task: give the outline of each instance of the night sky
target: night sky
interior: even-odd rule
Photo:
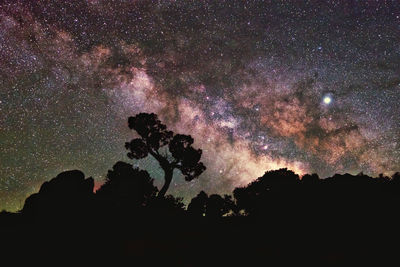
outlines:
[[[22,207],[26,196],[37,191],[42,183],[64,170],[79,169],[96,180],[96,186],[101,185],[108,170],[120,159],[148,170],[160,186],[163,173],[154,160],[131,161],[123,144],[136,136],[127,126],[127,118],[141,112],[155,112],[173,132],[193,135],[196,147],[203,150],[202,160],[208,169],[197,179],[187,183],[177,174],[169,192],[188,199],[204,189],[207,193],[229,193],[234,187],[244,185],[271,169],[286,167],[300,174],[317,172],[321,177],[347,172],[354,174],[361,172],[375,176],[382,172],[389,175],[400,168],[400,0],[274,1],[166,1],[90,0],[83,1],[39,0],[0,0],[0,209],[16,210]]]

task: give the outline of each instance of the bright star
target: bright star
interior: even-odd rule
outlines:
[[[330,96],[326,96],[323,98],[323,102],[328,105],[329,104],[332,102],[332,98]]]

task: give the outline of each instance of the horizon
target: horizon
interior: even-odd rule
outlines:
[[[368,177],[372,179],[377,179],[386,178],[392,180],[394,175],[400,172],[393,172],[392,174],[388,174],[380,173],[379,176],[372,176],[368,174],[362,172],[355,174],[350,173],[346,172],[342,173],[336,173],[331,176],[325,177],[321,177],[316,173],[307,173],[299,174],[295,172],[293,174],[298,175],[300,182],[304,176],[308,175],[312,175],[316,174],[319,180],[332,179],[336,176],[346,176],[350,175],[355,177],[360,176],[364,176]],[[105,184],[107,178],[105,178],[101,181],[97,180],[91,176],[87,176],[83,170],[73,169],[67,169],[61,171],[56,175],[48,179],[43,182],[49,182],[59,174],[66,172],[73,171],[81,171],[85,175],[86,179],[93,178],[94,180],[93,193],[96,194],[101,187]],[[261,178],[269,172],[281,170],[285,170],[292,171],[292,170],[285,168],[280,168],[278,169],[273,169],[264,171],[264,174],[259,177],[253,179],[247,184],[242,185],[235,188],[234,189],[247,186],[258,179]],[[24,204],[22,203],[14,210],[0,209],[0,212],[9,212],[13,213],[16,212],[20,212]],[[193,198],[183,197],[182,202],[185,206],[184,208],[187,208],[189,203],[193,200]],[[160,181],[156,181],[156,186],[159,190],[161,186]],[[233,191],[231,192],[226,192],[222,194],[224,194],[233,196]],[[31,193],[33,194],[38,193],[41,186],[41,184],[36,192]],[[174,194],[170,194],[176,197],[181,197],[181,196]],[[139,170],[144,170],[137,167],[133,166],[133,168],[137,168]],[[204,192],[204,189],[196,193]],[[22,201],[25,202],[26,198]],[[204,193],[210,193],[209,191]],[[128,162],[122,161],[126,163]],[[29,195],[26,196],[29,197]]]

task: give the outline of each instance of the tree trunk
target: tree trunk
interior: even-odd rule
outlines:
[[[159,191],[158,196],[159,198],[163,198],[165,195],[169,187],[172,180],[173,174],[173,169],[164,169],[165,177],[164,175],[165,182],[161,190]]]

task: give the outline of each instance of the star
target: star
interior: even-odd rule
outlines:
[[[323,103],[327,105],[329,105],[332,101],[332,100],[331,96],[324,96],[323,99]]]

